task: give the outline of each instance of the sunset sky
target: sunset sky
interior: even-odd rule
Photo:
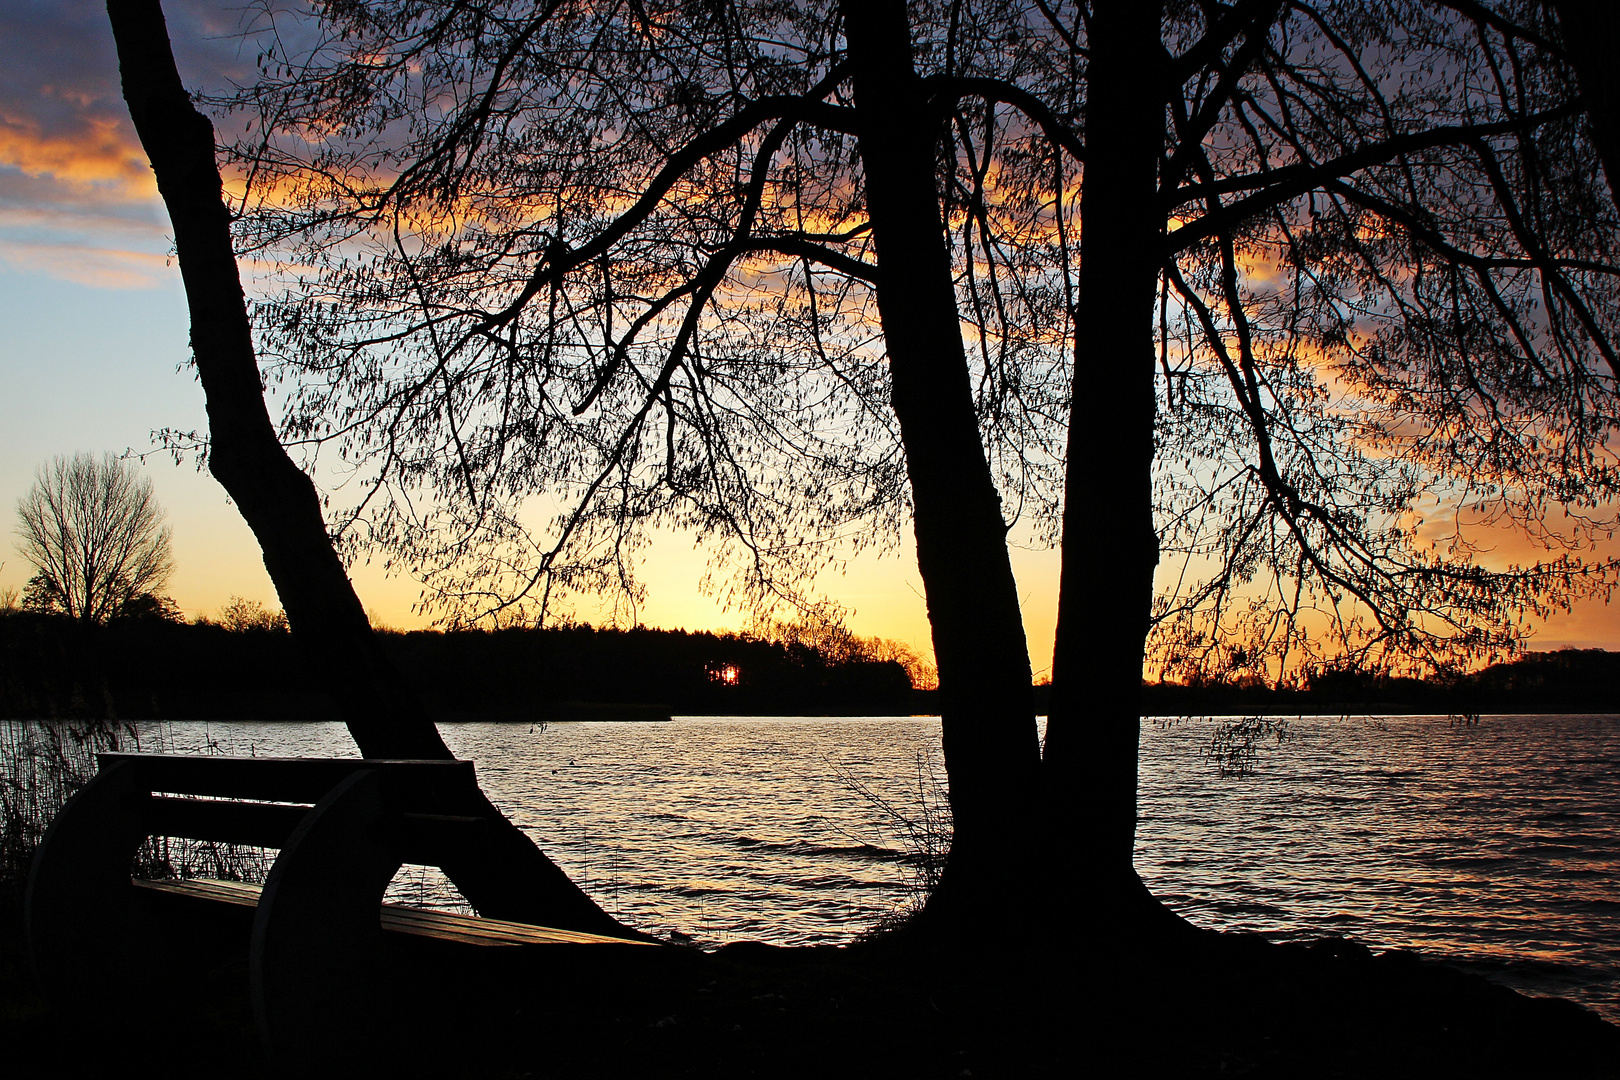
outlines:
[[[103,6],[94,0],[3,0],[0,4],[0,431],[0,510],[7,520],[0,552],[0,588],[21,586],[30,573],[12,545],[13,507],[30,485],[35,468],[54,455],[107,450],[148,455],[144,464],[173,525],[176,571],[169,590],[187,617],[215,614],[232,594],[277,604],[252,537],[211,477],[153,450],[155,429],[199,430],[205,423],[200,389],[187,369],[187,319],[178,271],[170,260],[167,219],[119,95],[115,58]],[[822,588],[854,612],[850,625],[857,633],[899,639],[926,650],[928,632],[919,578],[909,549],[861,558],[842,576],[825,576]],[[648,625],[697,629],[743,626],[747,617],[697,594],[706,558],[685,536],[660,536],[643,572],[651,593],[640,618]],[[253,48],[231,38],[238,17],[231,4],[170,0],[164,5],[184,79],[209,85],[252,70]],[[1051,552],[1014,551],[1034,667],[1039,674],[1049,665],[1058,558]],[[1571,646],[1620,648],[1620,618],[1598,604],[1549,622],[1532,647]],[[386,623],[409,628],[426,621],[412,612],[415,583],[360,566],[354,576],[363,602]]]
[[[231,594],[277,603],[251,535],[212,477],[153,449],[155,429],[199,430],[205,423],[201,390],[185,366],[189,328],[178,269],[169,258],[169,224],[119,94],[115,55],[103,5],[92,0],[44,3],[8,0],[0,8],[0,358],[0,504],[7,520],[0,552],[0,588],[22,586],[30,572],[13,548],[14,505],[31,484],[36,467],[56,454],[106,450],[147,454],[145,465],[173,527],[176,570],[169,589],[186,616],[213,615]],[[926,616],[912,554],[900,550],[884,558],[864,557],[843,576],[828,575],[823,587],[854,613],[854,630],[928,647]],[[748,613],[724,609],[697,591],[708,557],[685,536],[667,534],[655,543],[644,572],[650,595],[640,617],[649,625],[695,629],[742,627]],[[183,75],[190,85],[252,70],[253,53],[229,38],[237,16],[218,3],[172,0],[164,5]],[[1048,664],[1055,605],[1055,558],[1043,552],[1019,559],[1037,668]],[[361,566],[353,572],[363,602],[386,623],[407,627],[426,623],[411,611],[418,594],[414,582]]]

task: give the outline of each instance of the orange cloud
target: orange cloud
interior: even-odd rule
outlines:
[[[34,119],[9,113],[0,114],[0,166],[11,166],[29,176],[48,177],[68,184],[94,186],[130,202],[155,198],[156,186],[144,153],[117,118],[110,116],[84,115],[79,129],[71,133],[45,133]]]

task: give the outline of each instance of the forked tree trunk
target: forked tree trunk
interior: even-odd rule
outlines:
[[[433,759],[451,756],[433,724],[381,647],[328,536],[315,487],[282,448],[266,408],[217,165],[213,125],[192,106],[179,78],[159,0],[110,0],[107,5],[117,47],[124,95],[169,213],[190,312],[192,353],[206,397],[210,436],[208,464],[253,530],[293,632],[318,682],[336,698],[359,749],[367,757]],[[588,931],[628,932],[576,886],[519,830],[478,796],[499,823],[489,854],[443,868],[469,902],[483,914]]]
[[[1159,545],[1153,521],[1152,472],[1156,402],[1153,314],[1164,221],[1156,193],[1157,170],[1164,143],[1164,91],[1159,74],[1161,5],[1143,0],[1097,0],[1089,27],[1085,163],[1081,201],[1081,258],[1062,538],[1062,564],[1050,711],[1043,761],[1049,818],[1060,850],[1072,853],[1076,872],[1086,877],[1072,892],[1096,905],[1139,914],[1156,910],[1133,868],[1142,669]]]
[[[935,129],[914,67],[904,0],[851,0],[842,8],[860,126],[860,150],[873,238],[881,270],[875,292],[890,363],[892,404],[901,429],[912,492],[917,553],[938,664],[943,738],[955,832],[950,861],[928,911],[954,919],[1028,910],[1022,879],[1035,869],[1031,846],[1037,819],[1039,756],[1027,648],[999,499],[983,449],[960,329],[950,260],[936,198]]]

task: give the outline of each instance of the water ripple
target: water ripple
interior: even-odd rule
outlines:
[[[1260,770],[1249,777],[1219,779],[1205,756],[1214,721],[1143,724],[1137,864],[1154,893],[1197,923],[1296,940],[1338,933],[1378,947],[1428,951],[1527,991],[1575,997],[1616,1021],[1620,1012],[1620,716],[1489,716],[1477,727],[1452,727],[1443,717],[1305,718],[1290,724],[1293,738],[1260,754]],[[659,724],[453,725],[444,732],[457,754],[474,759],[489,795],[606,909],[635,925],[708,943],[749,938],[789,945],[842,941],[905,902],[912,859],[903,828],[857,790],[860,786],[911,817],[920,817],[919,754],[943,778],[937,720],[922,718],[702,718]],[[211,739],[225,753],[353,755],[345,730],[333,724],[184,724],[146,725],[147,749],[199,750]],[[395,880],[396,899],[450,906],[460,899],[437,871],[408,867]]]
[[[1478,727],[1451,727],[1443,717],[1305,718],[1291,724],[1293,738],[1260,754],[1260,770],[1250,777],[1215,779],[1201,757],[1214,721],[1144,725],[1137,865],[1152,888],[1195,921],[1220,928],[1259,930],[1282,938],[1344,933],[1374,945],[1440,953],[1526,991],[1572,996],[1620,1021],[1620,927],[1614,922],[1620,899],[1620,716],[1486,717]]]

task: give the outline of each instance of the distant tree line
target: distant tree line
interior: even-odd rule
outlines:
[[[538,720],[566,716],[577,703],[657,704],[676,714],[905,714],[928,704],[898,659],[872,659],[857,650],[834,656],[810,645],[728,633],[596,628],[585,624],[548,629],[386,632],[382,644],[437,720]],[[13,609],[0,612],[0,718],[339,720],[335,703],[300,677],[305,664],[281,615],[242,601],[226,607],[219,622],[180,623],[161,608],[87,628],[58,613]]]
[[[786,624],[752,626],[743,634],[577,626],[381,633],[383,644],[437,720],[537,720],[580,715],[577,705],[595,703],[665,706],[673,714],[812,715],[817,714],[930,715],[939,709],[928,665],[899,643]],[[215,620],[183,623],[167,597],[150,597],[93,630],[62,614],[0,606],[0,718],[338,720],[334,702],[296,677],[302,661],[283,614],[234,596]],[[1143,685],[1141,715],[1620,712],[1620,652],[1567,649],[1527,655],[1480,670],[1415,679],[1346,667],[1321,667],[1290,685],[1272,686],[1255,679]],[[1050,686],[1035,687],[1036,708],[1045,712]]]
[[[1351,667],[1325,667],[1306,674],[1294,685],[1270,686],[1256,679],[1183,684],[1165,682],[1144,684],[1142,715],[1312,715],[1342,713],[1386,714],[1620,712],[1620,653],[1596,649],[1565,649],[1549,652],[1534,652],[1472,672],[1438,674],[1421,680]]]
[[[83,453],[41,466],[32,489],[17,505],[19,551],[35,570],[25,589],[0,595],[0,716],[118,719],[155,718],[338,719],[337,704],[299,677],[305,661],[291,641],[286,614],[234,594],[214,618],[185,623],[175,602],[161,591],[173,569],[169,533],[149,480],[129,461]],[[383,648],[436,719],[531,719],[608,715],[582,706],[605,703],[641,705],[685,713],[910,712],[913,686],[931,688],[938,680],[931,665],[907,644],[852,634],[837,607],[823,606],[790,621],[757,617],[744,634],[595,630],[586,623],[561,629],[386,633]]]

